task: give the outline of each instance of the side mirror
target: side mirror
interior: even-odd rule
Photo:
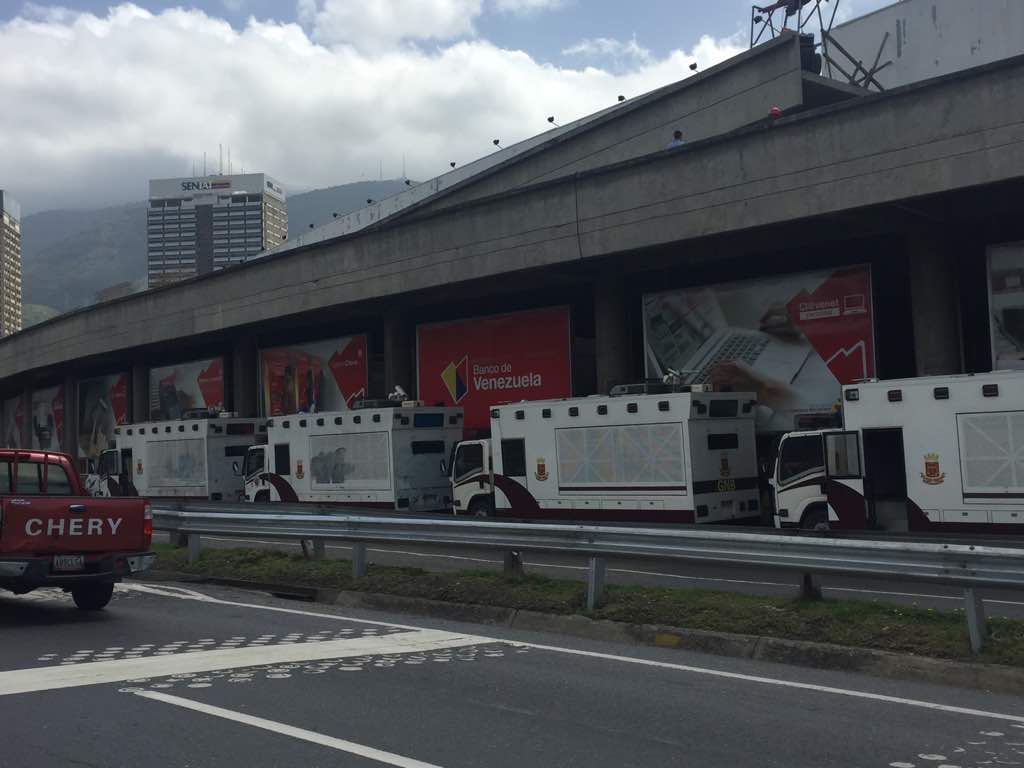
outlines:
[[[242,474],[241,473],[238,462],[234,461],[232,464],[232,469],[235,476],[239,476]]]
[[[96,474],[96,466],[94,460],[90,459],[87,462],[87,474]]]
[[[440,468],[442,475],[447,476],[448,472],[447,465],[445,459],[440,459]]]

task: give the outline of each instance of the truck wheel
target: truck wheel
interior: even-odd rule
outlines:
[[[812,507],[806,511],[801,521],[801,528],[806,530],[825,531],[830,530],[830,526],[827,509],[820,507]]]
[[[103,609],[111,600],[114,587],[113,583],[104,584],[86,584],[75,587],[70,591],[77,607],[82,610],[95,611]]]
[[[468,510],[471,516],[484,518],[493,517],[494,513],[493,503],[490,498],[484,497],[478,497],[471,500]]]
[[[254,503],[270,503],[270,496],[269,491],[259,491],[254,498]]]

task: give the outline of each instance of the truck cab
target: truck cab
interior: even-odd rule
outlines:
[[[453,492],[452,496],[453,510],[455,514],[467,513],[479,517],[488,517],[494,515],[493,476],[493,463],[489,440],[462,441],[454,446],[450,462],[450,476]]]
[[[791,433],[784,435],[780,443],[771,483],[775,498],[774,524],[776,528],[793,527],[815,530],[876,527],[864,499],[864,485],[860,432],[835,429]]]

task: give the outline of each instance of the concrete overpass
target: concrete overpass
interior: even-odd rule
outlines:
[[[0,341],[0,393],[7,397],[58,382],[70,393],[77,378],[130,368],[133,410],[145,413],[148,366],[217,352],[228,359],[229,407],[244,413],[256,412],[256,349],[287,341],[364,331],[370,336],[371,388],[381,395],[392,382],[413,382],[414,326],[420,322],[562,302],[571,303],[577,332],[575,389],[582,395],[643,374],[637,315],[643,290],[793,271],[815,265],[872,262],[879,320],[878,363],[882,377],[989,368],[987,312],[984,303],[984,253],[988,244],[1024,237],[1018,213],[1024,181],[1024,59],[1015,59],[881,94],[865,95],[801,71],[796,36],[784,36],[706,72],[619,106],[438,189],[370,211],[346,234],[312,232],[266,258],[194,280],[73,312]],[[677,125],[691,141],[682,149],[663,149]],[[773,121],[767,111],[777,104],[785,115]]]

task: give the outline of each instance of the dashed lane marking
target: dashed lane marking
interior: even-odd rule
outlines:
[[[263,665],[363,656],[369,654],[396,654],[419,653],[445,648],[456,648],[494,641],[473,636],[436,630],[417,630],[396,634],[307,643],[205,651],[141,658],[78,663],[53,667],[19,669],[0,672],[0,696],[109,683],[118,683],[140,678],[149,678]]]
[[[475,637],[471,644],[505,643],[510,645],[565,654],[678,671],[726,679],[882,702],[954,714],[988,718],[1024,724],[1024,715],[993,712],[926,701],[776,678],[766,677],[620,655],[529,642],[504,640],[497,638]],[[198,597],[186,595],[179,592],[166,592],[166,596],[194,600],[227,606],[311,616],[381,626],[395,626],[418,631],[428,631],[412,626],[280,607],[225,600],[197,593]],[[405,635],[392,635],[389,639],[398,639]],[[137,590],[141,585],[127,585]],[[158,589],[147,587],[151,591],[159,593]],[[64,671],[59,666],[51,671]],[[201,655],[193,654],[184,658]],[[284,646],[290,649],[297,646]],[[314,648],[325,644],[316,644]]]
[[[440,768],[436,765],[312,731],[278,722],[175,696],[153,691],[136,691],[135,695],[148,699],[179,707],[279,734],[351,754],[398,768]]]

